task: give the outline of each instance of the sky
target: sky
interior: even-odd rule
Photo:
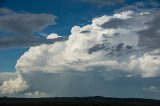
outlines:
[[[97,96],[135,98],[145,98],[160,99],[160,29],[160,24],[159,20],[160,16],[160,4],[159,0],[36,0],[22,0],[1,0],[0,3],[0,96],[23,97],[35,98],[39,97],[86,96]]]

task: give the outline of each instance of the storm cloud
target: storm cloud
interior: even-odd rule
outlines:
[[[34,13],[22,12],[15,12],[11,10],[5,8],[1,8],[0,11],[0,33],[1,31],[0,40],[0,49],[10,48],[15,47],[28,47],[47,43],[52,43],[55,41],[48,40],[45,38],[36,34],[37,33],[45,28],[50,25],[55,25],[56,23],[55,21],[57,17],[51,14],[47,14],[43,13],[39,14]]]
[[[139,45],[144,47],[145,49],[150,50],[156,49],[160,47],[160,22],[159,18],[160,16],[160,12],[156,12],[158,13],[155,13],[154,18],[153,20],[147,23],[146,23],[148,27],[149,28],[139,31],[140,37],[140,43]]]
[[[160,98],[159,94],[156,92],[159,92],[160,68],[160,47],[155,47],[152,49],[146,49],[152,47],[144,43],[147,39],[154,36],[158,37],[158,35],[152,35],[160,31],[153,26],[155,20],[158,20],[154,17],[158,17],[155,10],[152,10],[152,12],[142,11],[143,12],[129,11],[125,11],[111,15],[106,15],[99,17],[93,18],[92,23],[84,26],[78,26],[76,25],[71,28],[71,33],[65,41],[60,42],[56,42],[53,44],[46,44],[32,47],[21,56],[17,61],[16,66],[16,70],[17,76],[13,76],[9,79],[2,78],[0,89],[0,95],[11,95],[23,97],[35,97],[58,96],[93,96],[98,95],[102,96],[123,97],[135,97]],[[49,40],[55,39],[61,37],[57,34],[51,34],[46,38]],[[142,34],[147,30],[147,31],[153,28],[155,33]],[[153,42],[157,44],[158,46],[159,42]],[[145,50],[143,46],[146,46]],[[154,25],[158,26],[157,24]]]

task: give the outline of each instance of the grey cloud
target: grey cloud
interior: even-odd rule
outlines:
[[[139,27],[136,25],[141,24],[143,25],[144,24],[152,18],[152,16],[146,14],[146,16],[140,16],[136,14],[135,14],[134,18],[122,19],[117,18],[113,18],[109,21],[101,25],[100,26],[100,27],[105,28],[116,28],[114,29],[119,28],[128,28],[128,29],[132,27],[132,26],[137,27]],[[137,21],[137,20],[141,20],[142,21]],[[118,35],[118,33],[114,34],[117,35]],[[142,20],[143,18],[144,20],[145,21]],[[145,17],[148,16],[147,18]]]
[[[88,50],[88,53],[91,54],[100,50],[102,50],[106,48],[107,47],[103,44],[98,44],[94,46]]]
[[[126,0],[83,0],[81,1],[87,2],[99,4],[105,5],[109,5],[117,3],[122,3]]]
[[[142,48],[144,49],[142,50],[149,51],[147,50],[152,50],[156,49],[160,47],[160,22],[159,18],[160,16],[160,12],[158,12],[159,10],[156,11],[150,10],[150,14],[140,15],[142,16],[136,15],[136,17],[135,18],[123,19],[113,18],[109,21],[101,25],[100,26],[100,27],[105,28],[126,28],[130,29],[131,28],[135,28],[139,29],[139,31],[134,33],[137,33],[139,36],[139,44],[138,46]],[[132,49],[132,47],[126,46],[127,49]],[[116,33],[115,36],[117,36],[120,34]],[[146,26],[146,28],[144,28],[142,27]],[[139,21],[140,20],[142,21]],[[142,25],[144,26],[141,26]]]
[[[101,71],[102,68],[94,68],[94,70],[93,71],[81,72],[75,72],[73,71],[61,73],[45,73],[42,72],[25,73],[22,74],[24,79],[30,86],[27,90],[20,92],[22,98],[24,96],[23,94],[27,92],[40,91],[44,92],[48,94],[48,96],[54,97],[54,96],[58,97],[65,96],[93,96],[122,97],[134,97],[151,98],[155,97],[156,98],[160,98],[159,94],[152,94],[149,92],[144,91],[142,88],[152,85],[158,86],[160,84],[157,82],[160,78],[147,78],[143,79],[138,76],[132,77],[127,77],[129,78],[124,77],[123,73],[119,72],[119,70],[116,70],[114,74],[112,73],[114,70],[112,72],[106,71]],[[112,80],[113,75],[117,77],[113,79]],[[98,69],[99,71],[96,70]]]
[[[88,30],[84,30],[86,31],[82,31],[79,33],[90,33],[90,31]]]
[[[56,17],[52,15],[48,14],[39,14],[23,13],[17,13],[10,15],[11,14],[7,15],[4,15],[0,17],[0,27],[2,30],[18,33],[25,34],[23,33],[28,34],[33,34],[31,33],[39,31],[41,30],[47,26],[50,25],[55,24],[54,19],[55,21]]]
[[[147,23],[148,28],[140,31],[138,33],[140,36],[140,44],[138,44],[148,50],[152,50],[156,49],[160,47],[160,28],[159,30],[160,26],[160,22],[159,17],[160,19],[160,13],[158,13],[154,16],[156,17],[151,21]]]
[[[17,73],[9,72],[0,72],[0,85],[4,82],[2,81],[6,81],[11,79],[15,79],[17,77]]]
[[[125,26],[127,20],[119,19],[116,18],[111,20],[110,21],[105,23],[100,26],[103,28],[116,28]]]
[[[131,53],[135,51],[133,47],[129,45],[124,45],[124,43],[121,43],[115,46],[112,46],[110,47],[104,44],[99,44],[95,45],[92,47],[88,49],[88,53],[90,54],[100,51],[107,51],[105,52],[109,54],[108,55],[114,56],[118,55],[118,56],[122,55],[120,56],[125,55]]]
[[[32,36],[28,38],[27,38],[28,36],[23,37],[11,36],[6,37],[5,35],[5,37],[1,37],[0,42],[0,48],[1,50],[10,48],[19,47],[19,48],[26,47],[35,46],[43,44],[52,44],[56,42],[61,41],[67,40],[67,38],[63,37],[56,38],[54,39],[50,39],[40,38]]]
[[[149,11],[153,9],[153,10],[159,8],[160,6],[160,1],[158,0],[147,0],[143,1],[139,1],[132,4],[127,4],[126,2],[126,6],[123,7],[114,11],[119,12],[127,10],[130,10],[139,12],[148,10]]]
[[[121,43],[117,45],[116,51],[119,51],[117,52],[121,51],[122,47],[123,49],[124,43]]]
[[[5,8],[1,8],[0,11],[0,29],[1,33],[0,38],[0,48],[4,48],[17,47],[23,47],[35,45],[46,43],[48,43],[52,40],[49,40],[49,42],[46,40],[43,41],[44,38],[42,37],[37,37],[35,34],[35,33],[40,31],[47,27],[47,26],[56,24],[55,22],[56,16],[55,16],[51,14],[47,14],[41,13],[43,14],[26,13],[22,12],[23,13],[17,13],[11,10]]]
[[[148,86],[150,87],[142,88],[142,89],[148,92],[150,92],[159,93],[160,91],[160,87],[156,86]]]

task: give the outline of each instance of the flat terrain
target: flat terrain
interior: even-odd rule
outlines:
[[[0,106],[67,106],[65,105],[72,106],[160,106],[160,100],[145,99],[127,98],[108,98],[96,96],[97,97],[64,97],[46,98],[15,98],[1,97],[0,100]]]

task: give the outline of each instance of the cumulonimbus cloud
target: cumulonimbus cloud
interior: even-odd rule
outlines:
[[[109,69],[112,70],[116,70],[121,69],[119,70],[125,71],[132,70],[133,73],[138,73],[144,77],[159,76],[159,56],[152,56],[152,54],[144,53],[145,52],[139,44],[142,41],[139,39],[141,35],[138,34],[138,32],[147,29],[146,23],[150,22],[150,21],[155,18],[148,14],[144,14],[136,13],[132,11],[127,11],[109,16],[103,16],[92,20],[92,24],[81,27],[79,26],[74,26],[71,31],[71,35],[69,37],[67,41],[53,44],[49,45],[44,45],[37,47],[33,47],[20,58],[17,62],[16,69],[23,71],[21,72],[36,71],[50,72],[52,73],[70,70],[71,71],[87,71],[94,70],[95,67],[105,67],[104,71]],[[150,68],[141,68],[146,64],[148,64]],[[123,24],[120,22],[115,20],[121,20]],[[132,58],[136,52],[135,58]],[[148,61],[149,58],[150,64]],[[135,71],[140,70],[142,71]]]
[[[28,87],[24,86],[17,86],[23,89],[28,96],[31,95],[47,94],[49,92],[51,96],[74,95],[85,95],[102,94],[101,90],[106,90],[107,85],[103,84],[108,80],[119,78],[132,78],[134,77],[143,79],[144,78],[152,78],[160,76],[160,52],[159,47],[152,49],[146,49],[147,47],[150,48],[150,46],[144,47],[142,42],[146,42],[148,35],[141,34],[140,32],[148,29],[149,27],[148,23],[152,23],[156,18],[155,14],[159,14],[156,10],[153,13],[145,12],[124,11],[124,12],[114,14],[111,16],[105,15],[101,17],[94,18],[91,24],[86,25],[82,27],[78,26],[74,26],[71,30],[71,35],[69,35],[67,40],[61,42],[57,42],[53,44],[44,44],[36,47],[32,47],[21,56],[17,62],[16,66],[16,70],[20,73],[21,77],[20,82],[26,82],[25,84],[29,85]],[[48,39],[54,39],[60,36],[56,34],[52,34],[48,36]],[[1,87],[2,91],[6,91],[5,89],[12,84],[8,83],[7,87],[3,87],[4,85],[3,83]],[[89,84],[96,87],[96,89],[89,89]],[[16,88],[15,92],[22,92]],[[8,81],[14,84],[14,80]],[[101,83],[92,83],[97,81]],[[32,92],[34,91],[38,91],[38,93]],[[77,93],[76,89],[80,90]],[[35,82],[39,80],[39,83]],[[87,89],[83,88],[86,87]]]

